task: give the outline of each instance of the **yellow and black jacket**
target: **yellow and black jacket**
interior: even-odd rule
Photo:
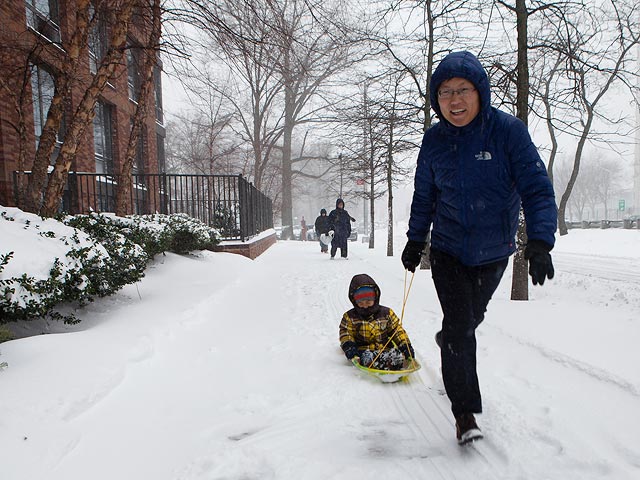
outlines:
[[[386,343],[386,349],[401,346],[405,344],[410,345],[409,337],[401,325],[400,320],[391,308],[379,305],[380,293],[379,287],[371,277],[365,274],[360,274],[353,277],[349,289],[349,299],[355,307],[344,313],[340,325],[339,332],[340,344],[344,351],[346,346],[355,344],[360,352],[366,350],[382,350]],[[374,305],[365,309],[358,307],[353,298],[353,293],[362,286],[368,286],[374,289],[376,295]]]

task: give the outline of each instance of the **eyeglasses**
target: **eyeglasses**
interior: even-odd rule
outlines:
[[[443,89],[438,91],[438,97],[444,99],[451,99],[456,93],[459,97],[464,98],[470,93],[477,89],[470,87],[465,87],[458,89]]]

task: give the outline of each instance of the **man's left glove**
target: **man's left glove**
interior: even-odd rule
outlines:
[[[421,258],[422,253],[426,246],[426,242],[421,242],[417,241],[409,240],[406,245],[401,256],[401,260],[405,268],[411,272],[415,272],[416,267],[420,264]]]
[[[354,342],[350,341],[347,341],[341,346],[345,354],[346,358],[350,360],[354,357],[358,355],[358,350],[357,346]]]
[[[546,278],[551,279],[554,277],[554,270],[551,257],[549,253],[552,247],[543,241],[537,240],[530,240],[525,248],[524,255],[529,262],[529,273],[532,279],[533,285],[543,285]]]
[[[406,343],[404,343],[398,348],[402,354],[403,354],[406,359],[411,358],[415,358],[415,353],[413,348],[410,344]]]

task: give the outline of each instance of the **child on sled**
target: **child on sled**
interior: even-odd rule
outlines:
[[[403,368],[405,361],[415,356],[414,350],[406,332],[400,324],[400,320],[390,308],[379,304],[380,290],[375,281],[369,276],[365,274],[358,274],[353,277],[350,284],[348,293],[349,299],[355,307],[345,312],[340,323],[339,334],[341,347],[347,359],[359,357],[361,365],[374,369],[385,370],[399,370]]]

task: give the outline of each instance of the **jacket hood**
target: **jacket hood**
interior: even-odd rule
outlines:
[[[325,214],[326,216],[327,212],[326,209],[323,208],[322,210],[321,208],[320,215]]]
[[[352,279],[350,283],[348,295],[349,299],[355,308],[359,310],[369,310],[367,309],[360,309],[357,305],[354,300],[354,293],[357,289],[361,287],[366,286],[373,288],[375,292],[375,300],[373,308],[377,309],[379,305],[380,295],[380,289],[376,282],[367,274],[356,274]]]
[[[485,70],[475,55],[467,51],[449,53],[440,63],[433,74],[430,83],[430,94],[431,106],[438,116],[440,121],[450,125],[443,116],[439,106],[437,93],[440,86],[443,82],[454,77],[463,78],[473,83],[479,94],[481,106],[479,116],[485,117],[490,111],[490,105],[491,101],[489,80]]]
[[[343,199],[339,198],[336,201],[336,208],[338,208],[338,206],[341,202],[343,205],[343,209],[344,207],[344,203]]]

